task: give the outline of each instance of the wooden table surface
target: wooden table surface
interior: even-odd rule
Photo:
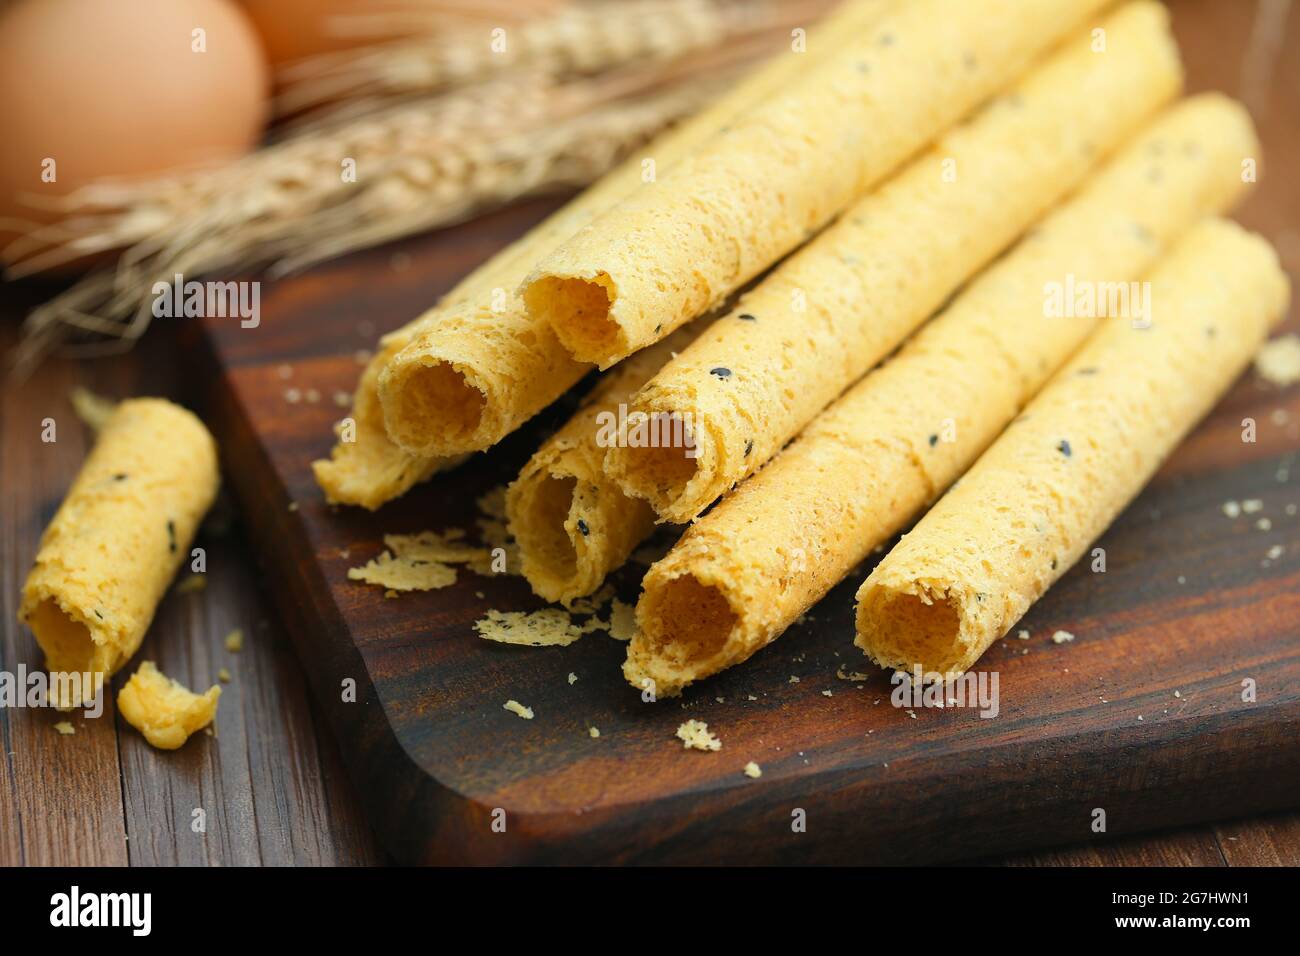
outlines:
[[[219,735],[168,753],[155,751],[117,717],[99,722],[74,716],[75,735],[62,737],[53,727],[64,715],[30,708],[0,708],[0,864],[154,865],[159,864],[267,865],[384,863],[335,748],[308,695],[303,673],[261,587],[255,558],[246,545],[232,504],[223,499],[199,538],[208,553],[207,588],[199,593],[167,595],[137,659],[155,659],[165,672],[194,687],[208,687],[223,666],[234,676],[223,689]],[[173,349],[172,330],[160,323],[133,353],[86,363],[52,361],[21,387],[6,382],[0,401],[0,671],[39,666],[41,658],[31,634],[16,623],[18,595],[41,531],[56,510],[92,439],[72,411],[67,395],[78,384],[108,396],[187,395],[185,359]],[[1245,65],[1251,40],[1251,0],[1180,0],[1172,6],[1192,90],[1218,88],[1247,99],[1262,128],[1272,175],[1238,218],[1275,242],[1294,281],[1300,274],[1300,181],[1287,171],[1300,151],[1300,11],[1291,11],[1275,76],[1256,75]],[[1015,865],[1300,865],[1300,811],[990,861]],[[51,286],[0,286],[0,349],[7,351],[17,337],[17,319],[53,291]],[[237,627],[247,635],[242,653],[226,652],[223,638]],[[42,420],[56,419],[58,441],[41,443]],[[503,236],[513,234],[515,212],[496,215]],[[206,826],[196,827],[197,810],[203,810]]]

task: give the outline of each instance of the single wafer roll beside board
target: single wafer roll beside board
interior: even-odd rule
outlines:
[[[559,397],[591,368],[573,358],[546,323],[528,312],[516,289],[539,260],[607,209],[633,193],[656,187],[643,181],[643,161],[651,159],[662,174],[706,144],[743,113],[799,80],[809,56],[827,59],[898,4],[895,0],[854,0],[839,7],[814,28],[807,40],[808,53],[782,52],[751,74],[709,107],[649,144],[492,261],[492,270],[431,315],[404,330],[407,342],[384,358],[374,377],[383,411],[384,437],[374,442],[396,445],[387,456],[453,456],[490,447]]]
[[[953,488],[881,562],[858,591],[857,644],[876,662],[887,667],[955,675],[969,669],[1084,552],[1143,487],[1184,436],[1210,409],[1245,368],[1287,306],[1290,288],[1273,250],[1264,240],[1222,220],[1211,220],[1191,232],[1150,275],[1150,327],[1138,327],[1124,318],[1111,318]]]
[[[740,118],[714,143],[661,176],[655,188],[640,191],[594,221],[540,262],[521,290],[530,313],[548,322],[575,358],[607,367],[711,308],[803,242],[930,140],[1023,72],[1032,59],[1106,4],[1099,0],[913,0],[886,17],[835,56],[811,65],[801,83]]]
[[[1246,189],[1240,170],[1243,157],[1258,157],[1258,144],[1244,109],[1219,95],[1201,95],[1171,109],[1000,261],[980,276],[882,368],[866,377],[814,420],[786,450],[690,527],[674,549],[647,572],[637,610],[639,632],[630,644],[624,674],[639,689],[652,679],[662,696],[744,660],[772,640],[961,474],[1096,326],[1095,317],[1045,318],[1044,289],[1073,275],[1085,286],[1137,279],[1178,236],[1208,213],[1223,210]]]
[[[618,424],[627,420],[627,401],[671,356],[691,342],[707,319],[702,319],[632,357],[606,373],[571,419],[538,449],[508,489],[506,498],[508,525],[519,547],[523,573],[536,594],[550,601],[568,602],[596,591],[610,572],[623,564],[634,549],[655,527],[655,514],[646,502],[625,495],[603,472],[602,461],[609,444],[627,440],[627,430]]]
[[[819,412],[897,346],[965,281],[1085,178],[1094,163],[1124,143],[1180,89],[1181,70],[1166,11],[1157,3],[1133,3],[1105,20],[1107,53],[1099,55],[1087,30],[1033,70],[1019,84],[951,132],[882,187],[848,209],[839,220],[749,291],[735,308],[653,378],[636,397],[631,409],[645,415],[674,416],[694,426],[690,459],[678,448],[611,448],[605,468],[626,492],[648,500],[663,520],[686,523],[771,458]]]
[[[162,399],[135,399],[122,402],[109,418],[44,536],[25,585],[19,615],[33,631],[51,673],[110,676],[137,651],[169,582],[189,553],[190,542],[217,493],[219,478],[216,444],[203,424],[190,412]],[[95,691],[84,687],[85,692],[59,695],[58,705],[72,708]]]

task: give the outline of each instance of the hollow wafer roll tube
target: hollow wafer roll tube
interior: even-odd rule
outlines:
[[[1259,151],[1246,111],[1223,97],[1205,94],[1175,106],[1007,254],[981,275],[892,359],[858,383],[804,429],[789,447],[691,526],[671,552],[647,571],[637,611],[639,633],[631,643],[623,673],[638,688],[649,678],[662,696],[743,660],[781,634],[793,621],[960,476],[1096,326],[1095,318],[1046,318],[1045,288],[1074,279],[1083,287],[1137,279],[1177,237],[1207,214],[1227,208],[1244,190],[1241,162]]]
[[[626,439],[627,401],[674,353],[690,343],[707,319],[701,319],[633,356],[605,374],[576,414],[538,449],[507,490],[506,504],[510,530],[519,547],[523,574],[537,594],[549,601],[568,602],[596,591],[610,572],[623,564],[633,550],[655,527],[655,514],[646,502],[627,496],[603,473],[602,462],[607,446]],[[672,441],[671,430],[663,438]]]
[[[1104,5],[1100,0],[916,0],[897,9],[782,95],[738,118],[725,135],[662,176],[656,189],[641,191],[610,210],[542,260],[522,291],[529,311],[549,323],[575,358],[606,367],[709,309],[799,245],[920,148],[1026,69],[1031,60]]]
[[[652,156],[663,169],[709,140],[738,113],[791,82],[806,62],[794,53],[777,56],[754,71],[711,106],[664,133],[551,216],[465,277],[436,307],[386,337],[360,377],[347,439],[336,443],[329,458],[313,463],[316,479],[330,502],[376,508],[436,473],[459,463],[466,452],[492,445],[571,386],[587,369],[572,360],[552,336],[536,336],[515,290],[535,262],[601,212],[641,186],[643,157]],[[416,418],[408,427],[455,431],[461,437],[445,446],[407,435],[404,448],[389,437],[379,393],[380,375],[395,356],[416,339],[419,368],[442,364],[452,371],[447,375],[426,375],[410,367],[388,391],[399,393],[406,374],[458,392],[457,365],[470,375],[468,385],[479,386],[473,367],[465,364],[461,333],[474,337],[474,328],[466,326],[466,313],[490,316],[487,332],[503,336],[504,367],[512,368],[532,382],[545,381],[547,387],[497,390],[481,386],[483,409],[475,412],[476,396],[462,392],[445,417],[435,398],[426,400],[416,388],[410,400],[413,407],[428,410],[431,420]],[[807,37],[808,49],[821,56],[884,15],[898,0],[851,0],[832,11]],[[421,332],[438,326],[445,316],[451,318],[445,334],[421,340]],[[400,414],[395,424],[400,435],[407,420]],[[446,342],[449,355],[441,358],[436,349]],[[478,427],[466,428],[466,418],[472,418]]]
[[[1243,371],[1287,306],[1288,281],[1267,242],[1224,220],[1210,220],[1190,233],[1150,275],[1150,327],[1112,317],[954,487],[879,564],[858,592],[857,645],[883,666],[955,675],[969,669],[1084,553],[1143,487],[1162,462]]]
[[[219,482],[216,445],[206,428],[192,413],[160,398],[124,400],[106,422],[60,508],[46,530],[23,590],[19,616],[32,629],[51,673],[110,676],[138,650],[167,586],[184,559],[200,522],[215,498]],[[59,692],[58,705],[73,708],[96,689],[55,683],[72,696]]]
[[[1181,71],[1166,12],[1158,3],[1132,4],[1103,22],[1108,40],[1105,54],[1097,54],[1089,31],[1037,67],[1017,86],[948,135],[879,190],[854,205],[839,220],[746,294],[736,308],[657,374],[633,400],[631,411],[649,416],[675,416],[694,431],[690,458],[679,447],[610,448],[604,467],[626,492],[648,500],[661,518],[681,524],[694,518],[737,482],[756,471],[818,413],[899,344],[962,284],[1083,179],[1097,160],[1131,138],[1144,121],[1179,92]]]

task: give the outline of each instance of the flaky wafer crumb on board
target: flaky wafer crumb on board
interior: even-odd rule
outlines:
[[[503,708],[523,719],[530,720],[534,719],[534,712],[531,708],[524,705],[513,699],[509,699],[503,706]]]
[[[676,735],[683,743],[684,749],[692,749],[708,752],[716,752],[722,748],[722,742],[717,736],[709,731],[707,723],[693,718],[683,723],[677,728]]]
[[[1255,357],[1255,369],[1260,378],[1271,385],[1281,388],[1285,388],[1300,382],[1300,336],[1289,334],[1272,340],[1264,344]]]

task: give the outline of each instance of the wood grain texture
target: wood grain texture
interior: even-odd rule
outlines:
[[[464,227],[346,260],[267,290],[256,331],[214,321],[188,339],[210,362],[206,406],[237,469],[231,474],[322,710],[329,715],[380,838],[398,858],[447,862],[557,861],[670,862],[922,862],[1073,842],[1100,863],[1142,859],[1119,844],[1097,850],[1089,825],[1094,808],[1107,810],[1108,837],[1292,805],[1300,792],[1300,520],[1285,512],[1300,496],[1291,478],[1300,448],[1300,390],[1276,393],[1246,376],[1101,541],[1109,557],[1105,575],[1076,566],[1022,622],[1033,638],[999,642],[981,664],[1001,673],[1001,714],[994,721],[956,710],[904,712],[888,705],[889,686],[879,673],[860,685],[836,679],[836,668],[866,669],[852,645],[852,593],[868,568],[863,566],[775,645],[676,701],[645,705],[618,675],[624,647],[597,633],[563,650],[489,646],[471,628],[487,610],[540,608],[520,578],[465,575],[451,589],[391,599],[346,579],[346,569],[378,554],[383,533],[473,526],[475,497],[512,476],[562,410],[533,423],[490,452],[374,514],[325,506],[307,465],[328,450],[330,424],[342,414],[330,396],[356,382],[356,348],[420,312],[468,268],[467,243],[482,251],[527,229],[550,205],[535,202]],[[1190,2],[1175,10],[1195,88],[1238,89],[1223,69],[1243,56],[1250,23],[1223,5]],[[1274,174],[1241,215],[1284,248],[1296,223],[1296,185]],[[1272,156],[1285,156],[1296,144],[1284,110],[1296,106],[1294,88],[1259,117]],[[1159,852],[1182,862],[1224,862],[1211,831],[1200,827]],[[706,720],[725,742],[717,755],[683,751],[673,731],[688,716]],[[1223,501],[1260,498],[1272,529],[1222,514]],[[615,578],[624,601],[636,599],[637,570],[629,567]],[[509,697],[535,708],[536,720],[524,722],[501,708]],[[1259,442],[1243,445],[1240,421],[1258,420]],[[340,685],[357,681],[358,703],[340,701]],[[790,820],[800,810],[808,815],[807,833],[793,833]],[[761,781],[740,774],[750,759],[763,765]],[[1078,635],[1071,645],[1049,642],[1056,628]],[[1241,700],[1246,678],[1259,684],[1255,703]],[[495,810],[506,813],[505,834],[489,827]],[[1293,18],[1288,42],[1299,50],[1300,24]]]

